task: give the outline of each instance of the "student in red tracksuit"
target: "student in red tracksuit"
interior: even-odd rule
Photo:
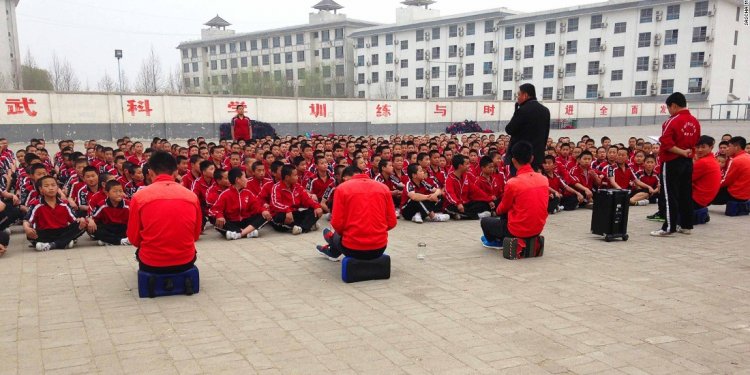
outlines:
[[[473,187],[470,192],[469,196],[471,200],[482,200],[480,196],[489,197],[489,204],[491,209],[496,208],[502,198],[505,182],[504,173],[497,173],[497,169],[492,156],[485,155],[479,159],[480,172],[476,177],[473,183]],[[498,155],[499,159],[502,157]]]
[[[651,236],[660,237],[669,236],[678,231],[684,234],[690,234],[693,227],[694,210],[692,203],[692,185],[691,181],[693,169],[692,155],[695,147],[701,135],[701,127],[699,121],[689,113],[685,96],[681,93],[676,92],[667,97],[666,104],[671,116],[662,126],[662,134],[660,138],[659,158],[662,162],[661,173],[662,189],[659,198],[659,207],[661,212],[665,212],[666,220],[661,229],[651,232]]]
[[[553,214],[562,210],[571,211],[576,209],[580,204],[584,202],[584,196],[571,187],[566,182],[557,172],[557,166],[559,164],[552,155],[546,155],[542,166],[543,175],[547,178],[549,187],[549,196],[548,213]]]
[[[490,248],[501,248],[504,238],[508,237],[523,238],[530,238],[540,235],[544,228],[548,215],[548,183],[546,178],[542,175],[533,171],[530,164],[532,162],[534,150],[532,145],[524,140],[513,146],[510,152],[512,156],[511,161],[517,171],[516,176],[507,182],[503,198],[497,209],[498,217],[483,218],[480,223],[484,235],[481,238],[483,246]]]
[[[698,143],[696,149],[696,157],[693,168],[692,181],[693,192],[692,193],[694,209],[707,207],[716,197],[720,189],[722,176],[719,164],[712,151],[715,141],[711,136],[702,135]]]
[[[23,226],[27,239],[33,244],[37,251],[46,251],[56,249],[72,248],[75,244],[75,240],[85,232],[86,218],[77,218],[70,206],[59,197],[57,181],[53,176],[44,176],[37,181],[37,188],[41,196],[31,203],[31,208],[24,221]]]
[[[375,178],[374,181],[384,184],[390,192],[395,207],[399,206],[402,191],[405,186],[401,183],[401,179],[394,174],[393,162],[385,159],[381,159],[377,166],[379,173]]]
[[[730,158],[727,164],[726,174],[721,182],[721,186],[717,195],[712,204],[720,205],[728,203],[730,201],[746,201],[750,200],[750,155],[745,150],[747,143],[745,137],[737,136],[730,139],[726,153]]]
[[[177,168],[175,159],[166,152],[156,151],[149,160],[151,184],[137,192],[131,200],[127,234],[129,241],[137,248],[136,257],[139,263],[139,269],[146,272],[168,274],[184,272],[192,268],[196,259],[195,241],[197,241],[203,228],[201,208],[197,196],[174,181],[173,175]]]
[[[245,188],[247,180],[242,169],[233,167],[228,173],[228,180],[231,186],[222,192],[217,201],[209,211],[216,221],[215,228],[229,240],[236,240],[242,238],[257,238],[259,234],[258,229],[273,218],[267,207],[258,197]]]
[[[107,181],[103,189],[108,196],[102,205],[98,206],[89,219],[88,224],[88,230],[98,242],[99,246],[112,245],[130,246],[130,242],[127,238],[127,228],[129,213],[129,208],[122,185],[116,180]]]
[[[317,229],[317,220],[322,216],[323,212],[321,206],[311,198],[302,186],[298,182],[297,169],[291,165],[284,165],[281,169],[281,181],[275,184],[271,192],[271,201],[270,206],[273,216],[273,220],[272,224],[277,231],[285,232],[290,231],[295,235],[308,232]]]
[[[215,169],[213,179],[214,180],[213,184],[210,186],[206,192],[206,201],[207,209],[210,210],[212,206],[216,204],[221,193],[228,189],[231,185],[228,178],[228,171],[219,169]],[[210,213],[208,217],[211,217]]]
[[[585,200],[588,205],[593,205],[593,191],[599,187],[602,183],[600,175],[592,167],[593,156],[591,152],[587,151],[582,151],[577,158],[578,162],[576,166],[571,169],[570,174],[572,186],[584,195]]]
[[[426,181],[426,174],[419,164],[410,164],[407,168],[407,173],[410,179],[404,187],[401,198],[401,214],[403,218],[421,224],[426,220],[436,222],[445,222],[450,220],[450,216],[442,212],[442,199],[443,191],[435,187]]]
[[[482,201],[469,201],[470,192],[473,187],[466,175],[469,168],[469,159],[459,153],[453,156],[451,163],[454,170],[447,177],[445,183],[445,192],[446,212],[452,215],[457,219],[465,219],[476,220],[485,217],[491,216],[490,210],[489,197]]]
[[[307,180],[306,186],[306,190],[312,195],[314,199],[320,203],[324,213],[330,212],[329,208],[323,198],[323,196],[327,189],[335,186],[335,180],[328,170],[328,162],[322,155],[315,158],[314,166],[315,171],[312,177]]]
[[[206,202],[206,194],[208,190],[213,183],[213,176],[216,169],[215,164],[210,160],[205,160],[200,163],[201,177],[193,182],[191,189],[198,199],[201,205],[202,210],[204,214],[204,226],[208,219],[208,206]]]
[[[388,241],[388,231],[394,228],[397,223],[391,193],[384,184],[372,180],[366,175],[358,172],[357,167],[349,166],[349,173],[355,173],[351,179],[337,187],[337,195],[334,212],[331,218],[331,226],[334,230],[324,229],[324,238],[328,245],[316,247],[320,252],[331,260],[338,261],[341,255],[366,260],[380,258],[386,249]]]
[[[649,194],[648,200],[650,204],[657,203],[658,196],[661,186],[661,182],[658,174],[655,170],[656,164],[656,158],[652,154],[645,157],[642,170],[636,173],[637,179],[646,185],[652,188],[653,192]]]
[[[273,180],[266,177],[266,170],[264,163],[257,161],[252,164],[251,169],[252,173],[251,177],[247,178],[247,183],[246,188],[256,196],[260,196],[263,189],[266,184],[271,184],[273,187]]]
[[[199,179],[202,175],[200,169],[200,164],[204,159],[200,155],[196,154],[191,156],[189,160],[190,168],[187,174],[182,177],[181,185],[188,189],[192,189],[193,184],[195,180]]]

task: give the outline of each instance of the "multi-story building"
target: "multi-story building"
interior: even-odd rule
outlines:
[[[21,68],[21,58],[18,40],[17,23],[15,10],[20,0],[0,0],[0,6],[6,15],[0,15],[2,22],[0,22],[0,89],[4,88],[9,89],[22,89]]]
[[[201,40],[181,43],[178,47],[181,57],[183,82],[188,93],[200,93],[225,94],[235,91],[232,86],[243,84],[243,79],[271,81],[282,86],[284,94],[298,96],[310,91],[301,90],[307,85],[319,85],[321,96],[350,97],[355,95],[353,49],[347,35],[359,28],[376,26],[375,23],[353,20],[337,12],[343,7],[331,0],[324,0],[313,7],[318,13],[309,13],[309,24],[238,34],[226,27],[231,25],[218,16],[205,24],[208,28],[202,30]]]
[[[750,28],[743,26],[742,1],[732,0],[618,0],[533,13],[517,13],[504,8],[440,17],[438,11],[429,8],[434,0],[409,0],[401,2],[407,7],[397,9],[397,23],[360,29],[351,33],[356,67],[356,97],[375,99],[415,99],[473,97],[513,100],[518,86],[526,82],[534,84],[539,98],[545,100],[663,100],[664,96],[676,91],[684,92],[694,102],[723,103],[747,99],[750,88],[750,78],[742,64],[750,60]]]

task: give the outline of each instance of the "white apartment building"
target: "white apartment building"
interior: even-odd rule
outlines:
[[[750,54],[750,28],[743,25],[742,0],[618,0],[533,13],[517,13],[504,8],[440,17],[438,11],[429,8],[434,0],[410,0],[402,2],[406,7],[397,9],[397,23],[360,29],[351,33],[356,69],[356,97],[372,99],[488,98],[513,101],[518,85],[529,82],[535,85],[538,97],[543,100],[662,101],[667,94],[677,91],[687,94],[689,102],[712,103],[747,102],[750,91],[750,75],[746,73]]]
[[[0,15],[0,88],[13,89],[22,89],[21,65],[22,65],[18,38],[16,12],[15,10],[20,0],[0,0],[0,6],[4,14]]]
[[[337,11],[343,7],[331,0],[323,0],[313,7],[318,13],[309,13],[309,24],[238,34],[226,28],[231,24],[218,16],[205,24],[208,28],[202,30],[201,40],[181,43],[178,47],[182,58],[182,78],[188,93],[217,94],[228,94],[232,85],[241,81],[243,72],[255,72],[273,80],[285,82],[288,88],[296,95],[305,83],[305,77],[311,72],[321,73],[323,96],[350,97],[355,95],[353,49],[347,36],[356,29],[378,25],[370,22],[352,20]]]

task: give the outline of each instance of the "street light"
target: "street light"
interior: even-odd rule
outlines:
[[[121,94],[124,91],[122,81],[122,75],[120,65],[120,60],[123,56],[123,51],[119,49],[115,49],[115,58],[117,59],[118,67],[118,75],[120,90]]]

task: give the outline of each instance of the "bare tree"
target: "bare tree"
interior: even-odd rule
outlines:
[[[27,48],[24,65],[25,65],[33,69],[38,67],[34,58],[31,53],[31,52],[30,48]]]
[[[380,99],[396,99],[396,88],[394,83],[388,82],[381,82],[378,86],[378,88]]]
[[[173,94],[183,94],[187,91],[183,81],[182,76],[180,72],[181,67],[177,64],[176,69],[170,70],[165,88],[165,92]]]
[[[136,86],[136,91],[143,93],[156,93],[162,90],[164,84],[163,69],[159,58],[156,54],[152,45],[152,47],[149,54],[143,61],[137,77]]]
[[[58,57],[56,53],[53,52],[52,61],[52,65],[50,71],[54,90],[59,91],[66,92],[79,91],[81,86],[80,81],[76,75],[70,63],[67,59]]]
[[[97,88],[99,92],[105,92],[109,93],[118,91],[118,85],[106,71],[105,71],[104,75],[97,84]]]
[[[0,72],[0,90],[12,90],[13,88],[13,83],[11,79],[7,76],[4,74]]]

